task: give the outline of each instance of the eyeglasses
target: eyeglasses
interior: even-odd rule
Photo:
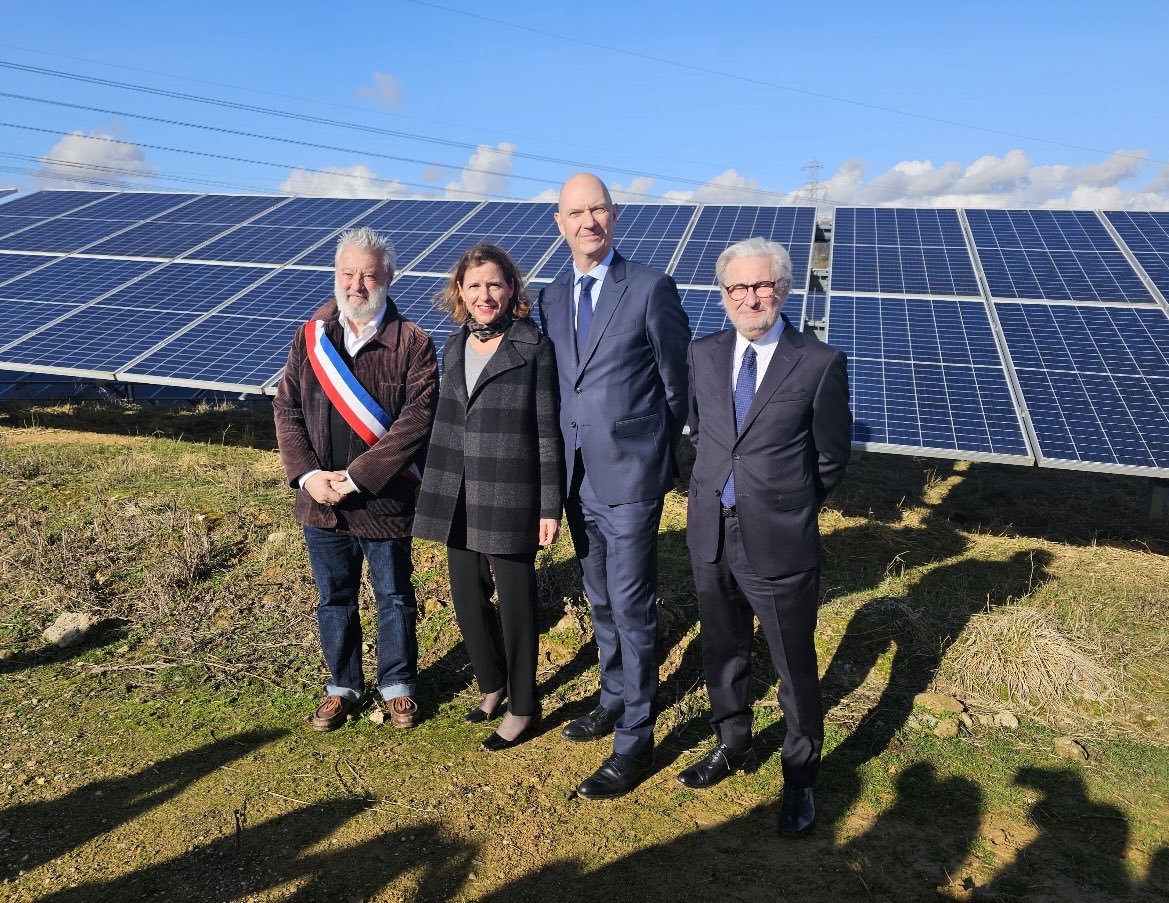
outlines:
[[[723,289],[731,300],[742,301],[747,297],[749,291],[753,290],[757,298],[764,300],[772,298],[778,287],[784,280],[775,280],[771,281],[763,281],[752,284],[746,284],[722,285]]]

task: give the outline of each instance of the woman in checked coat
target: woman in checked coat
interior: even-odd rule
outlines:
[[[507,252],[484,243],[466,250],[452,271],[440,301],[458,327],[445,342],[440,396],[414,522],[414,536],[447,543],[452,602],[484,700],[465,717],[474,724],[495,718],[507,697],[507,712],[498,729],[482,742],[491,751],[512,747],[534,735],[540,713],[536,692],[537,651],[535,557],[538,548],[553,544],[558,533],[562,501],[563,452],[558,423],[557,373],[552,345],[533,324],[522,278]],[[499,616],[490,602],[496,585],[499,592]]]

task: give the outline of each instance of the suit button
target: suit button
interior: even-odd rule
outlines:
[[[738,453],[733,453],[732,457],[733,457],[734,460],[740,460],[740,454]]]
[[[582,394],[583,390],[581,388],[577,387],[575,390],[576,394]]]
[[[570,424],[573,429],[577,428],[577,421],[576,423],[575,421]]]

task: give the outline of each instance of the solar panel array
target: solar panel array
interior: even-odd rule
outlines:
[[[850,355],[855,443],[879,450],[1169,475],[1169,213],[1064,211],[843,208],[836,213],[827,293],[809,279],[817,228],[815,207],[630,203],[619,211],[615,242],[626,256],[675,276],[695,337],[727,327],[713,262],[729,243],[759,234],[787,245],[793,260],[793,289],[783,309],[795,324],[827,322],[827,338]],[[346,228],[368,224],[393,240],[400,272],[391,291],[401,311],[432,334],[440,347],[452,324],[433,302],[459,252],[477,241],[493,241],[510,251],[533,282],[533,293],[571,265],[548,203],[276,197],[50,190],[0,203],[0,369],[66,378],[89,377],[160,387],[149,391],[273,392],[293,333],[332,293],[335,237]]]

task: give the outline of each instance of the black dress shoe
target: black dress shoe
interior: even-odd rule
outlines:
[[[709,754],[700,761],[688,767],[677,775],[677,781],[687,788],[700,789],[712,786],[734,772],[742,768],[753,756],[751,748],[740,751],[733,750],[725,744],[719,743]]]
[[[621,714],[598,705],[594,710],[585,715],[578,718],[564,726],[562,730],[562,736],[570,741],[581,742],[589,741],[601,738],[613,732],[615,724]]]
[[[613,753],[597,771],[583,781],[577,789],[577,794],[583,798],[593,800],[604,800],[620,797],[632,790],[652,768],[654,760],[652,748],[647,754],[636,756]]]
[[[541,717],[541,713],[538,711],[532,719],[513,740],[507,740],[494,731],[480,744],[484,750],[493,752],[509,749],[519,745],[535,736],[538,732]]]
[[[811,788],[790,788],[785,785],[779,819],[779,834],[786,837],[799,837],[808,834],[814,826],[816,818],[815,807]]]
[[[466,714],[464,720],[470,723],[476,724],[495,719],[499,716],[503,706],[502,699],[492,712],[487,712],[479,707],[474,708]]]

